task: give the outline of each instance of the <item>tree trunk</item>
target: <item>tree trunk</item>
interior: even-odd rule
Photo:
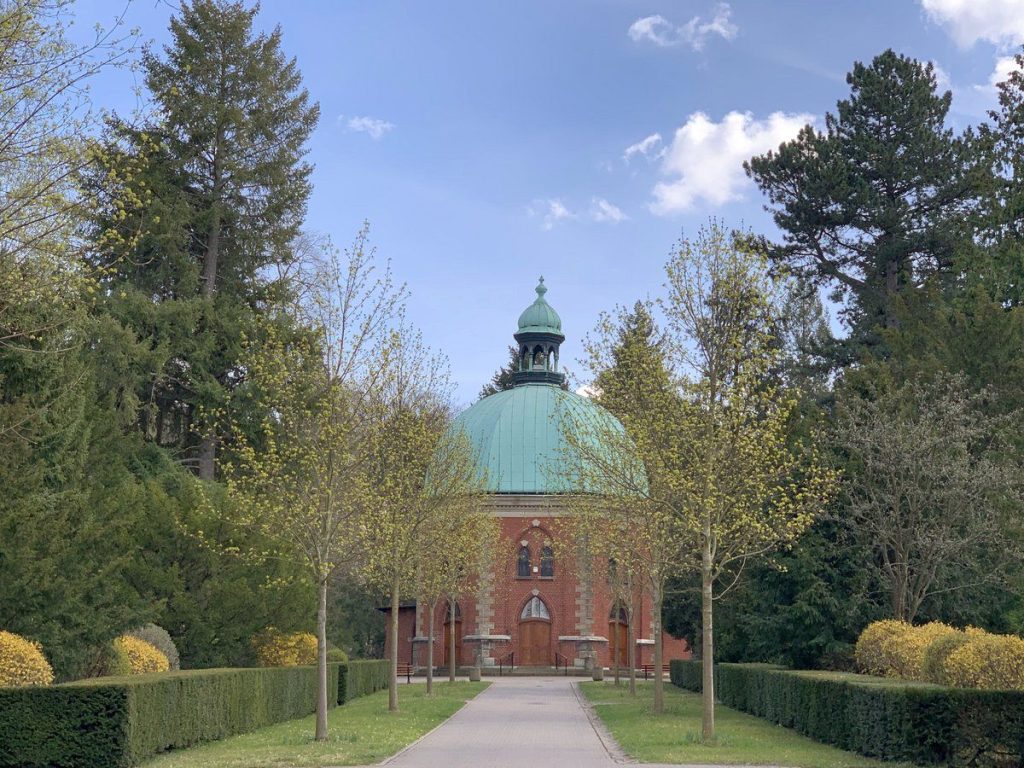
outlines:
[[[220,197],[222,184],[218,142],[218,148],[214,149],[213,168],[213,184],[209,227],[203,265],[203,281],[201,289],[202,296],[208,298],[213,296],[216,290],[216,284],[221,233],[221,224]]]
[[[631,592],[630,601],[630,605],[628,610],[627,641],[628,646],[627,651],[629,690],[630,695],[636,697],[636,636],[634,624],[635,610],[635,597]]]
[[[455,682],[456,678],[456,673],[455,671],[457,663],[456,654],[456,645],[455,600],[450,598],[449,603],[449,629],[450,627],[449,636],[449,682]]]
[[[426,681],[426,695],[431,696],[433,692],[433,661],[434,639],[434,613],[437,605],[436,600],[429,604],[427,658]]]
[[[210,426],[207,431],[203,434],[199,448],[198,469],[199,478],[205,481],[211,482],[215,480],[216,437],[214,428]]]
[[[713,744],[715,740],[714,703],[715,699],[714,684],[713,600],[710,557],[710,542],[706,538],[704,546],[702,574],[702,701],[703,705],[702,728],[702,741],[706,744]]]
[[[652,602],[652,629],[654,636],[654,690],[652,711],[659,714],[663,712],[664,706],[664,683],[662,671],[663,657],[661,622],[662,604],[663,599],[659,589],[656,600]]]
[[[615,620],[612,641],[612,655],[613,667],[614,683],[616,687],[620,686],[620,676],[619,653],[618,641],[619,639],[619,612],[617,607],[615,607]]]
[[[392,712],[398,712],[397,680],[398,660],[398,646],[399,606],[399,592],[397,578],[393,582],[391,593],[391,610],[390,633],[391,645],[389,683],[388,687],[389,695],[388,709]]]
[[[317,665],[318,691],[315,734],[315,741],[328,741],[328,725],[327,721],[328,705],[327,644],[326,630],[327,624],[327,598],[328,584],[326,578],[322,577],[318,588],[317,635]]]

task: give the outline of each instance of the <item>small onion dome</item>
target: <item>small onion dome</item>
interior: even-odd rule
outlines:
[[[536,288],[537,297],[534,301],[520,316],[518,322],[518,333],[542,333],[562,336],[562,325],[560,317],[544,298],[547,288],[544,284],[544,278],[542,276]]]

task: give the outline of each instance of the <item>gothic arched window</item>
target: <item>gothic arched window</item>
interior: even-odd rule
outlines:
[[[547,607],[543,600],[534,595],[523,607],[520,618],[521,620],[532,619],[537,619],[550,620],[550,615]]]
[[[550,578],[554,577],[554,565],[553,550],[550,545],[545,545],[541,551],[541,556],[540,573],[541,577]]]
[[[529,578],[531,574],[531,561],[530,550],[527,545],[522,545],[519,550],[517,558],[517,578]]]

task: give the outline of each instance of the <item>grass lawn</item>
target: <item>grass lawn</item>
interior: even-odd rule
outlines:
[[[655,716],[651,711],[652,683],[638,683],[638,696],[631,699],[625,684],[620,689],[607,682],[584,682],[580,687],[608,729],[626,752],[633,758],[643,762],[679,764],[768,764],[806,768],[860,768],[883,766],[893,768],[896,764],[877,761],[815,742],[789,729],[775,725],[765,720],[720,705],[716,707],[716,728],[718,743],[715,747],[700,744],[701,718],[701,697],[665,682],[665,713]]]
[[[167,752],[144,763],[143,768],[289,768],[343,765],[364,765],[374,763],[398,751],[448,718],[489,684],[485,682],[435,682],[434,697],[426,698],[423,684],[401,685],[399,689],[399,713],[390,715],[387,710],[387,691],[380,691],[331,710],[329,716],[329,741],[320,744],[313,740],[315,718],[311,716],[275,725],[253,732],[187,749]]]

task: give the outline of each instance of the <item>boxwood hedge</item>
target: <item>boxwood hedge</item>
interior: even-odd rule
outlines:
[[[953,766],[1024,765],[1024,692],[967,690],[841,673],[791,671],[768,665],[740,664],[718,664],[715,669],[716,695],[721,703],[796,730],[814,739],[872,757],[924,764],[946,763]],[[670,669],[673,684],[696,692],[701,689],[700,661],[672,661]]]
[[[116,678],[102,678],[48,687],[0,689],[0,768],[90,768],[104,766],[131,766],[156,753],[242,733],[314,712],[316,699],[316,667],[289,667],[283,668],[197,670]],[[342,703],[387,686],[387,661],[358,661],[329,665],[329,688]]]

